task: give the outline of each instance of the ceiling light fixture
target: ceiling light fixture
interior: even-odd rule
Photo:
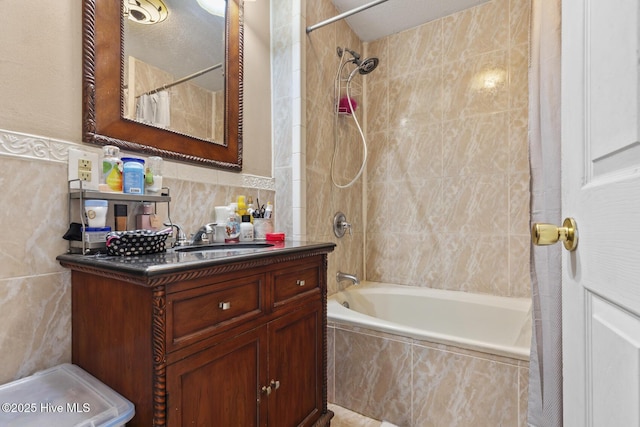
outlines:
[[[128,0],[124,4],[124,14],[131,21],[142,24],[155,24],[164,21],[168,16],[168,10],[162,0]]]
[[[209,13],[218,16],[225,17],[226,0],[197,0],[197,3],[205,10]]]

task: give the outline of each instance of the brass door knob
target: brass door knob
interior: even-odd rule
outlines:
[[[576,221],[572,218],[566,218],[563,223],[563,227],[559,227],[552,224],[540,223],[533,224],[531,232],[532,240],[533,244],[539,246],[551,245],[561,241],[563,242],[565,248],[570,251],[574,251],[577,247],[578,243],[578,231]]]

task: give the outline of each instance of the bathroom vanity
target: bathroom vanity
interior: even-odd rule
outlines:
[[[327,255],[335,248],[333,243],[280,242],[270,248],[231,248],[186,252],[169,251],[165,253],[132,257],[64,254],[57,258],[62,265],[72,270],[72,361],[136,404],[135,415],[129,426],[328,426],[333,415],[327,408],[326,347],[326,283]]]

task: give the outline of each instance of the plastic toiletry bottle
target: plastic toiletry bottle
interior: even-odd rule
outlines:
[[[230,205],[228,219],[226,225],[226,231],[225,242],[238,242],[240,234],[240,219],[236,212],[237,207],[235,202]]]
[[[248,242],[254,240],[254,227],[251,221],[251,217],[248,213],[242,216],[242,221],[240,225],[240,233],[239,242]]]
[[[241,195],[237,197],[237,212],[240,217],[244,216],[246,214],[247,208],[245,200],[245,196]]]
[[[255,210],[254,203],[253,205],[253,200],[251,196],[248,196],[247,201],[247,213],[250,217],[251,224],[252,222],[253,224],[253,214]]]
[[[114,204],[114,209],[115,231],[127,231],[127,205],[121,204]]]
[[[153,193],[157,193],[161,191],[162,187],[162,172],[163,158],[156,156],[151,156],[148,160],[145,172],[145,180],[146,190]]]
[[[144,194],[144,177],[145,171],[143,159],[126,157],[122,158],[123,166],[123,192],[131,194]]]
[[[119,154],[120,150],[118,147],[108,145],[103,147],[103,157],[101,165],[100,187],[100,191],[109,192],[117,192],[119,193],[123,191],[122,172],[122,162]]]
[[[271,218],[273,213],[273,207],[271,203],[272,202],[268,202],[266,207],[265,210],[264,218]]]

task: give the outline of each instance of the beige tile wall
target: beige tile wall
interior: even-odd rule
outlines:
[[[19,378],[58,364],[71,361],[71,280],[69,271],[59,265],[54,257],[67,251],[68,245],[62,236],[68,227],[67,174],[67,151],[69,147],[99,151],[95,146],[82,146],[69,142],[0,130],[0,182],[4,191],[0,192],[0,204],[4,207],[2,213],[2,244],[0,248],[0,310],[2,321],[0,332],[0,348],[5,349],[0,370],[0,384]],[[172,197],[171,208],[172,220],[183,227],[187,233],[194,233],[201,225],[214,219],[214,206],[228,203],[240,194],[263,200],[273,200],[274,196],[271,179],[224,173],[210,169],[170,162],[164,162],[165,178],[162,183],[170,188]],[[129,225],[135,228],[135,214],[140,212],[141,206],[135,204],[129,208]],[[159,210],[164,218],[167,213],[163,203]],[[112,211],[108,216],[108,225],[113,226]]]
[[[528,218],[529,214],[529,183],[527,140],[527,76],[529,0],[493,0],[484,4],[373,42],[367,46],[367,55],[380,57],[380,67],[368,76],[366,108],[368,136],[371,149],[367,186],[366,274],[368,280],[514,296],[529,296],[528,262],[529,258]]]
[[[414,340],[346,325],[332,324],[329,328],[329,397],[331,402],[371,418],[389,421],[400,426],[427,427],[476,426],[480,427],[507,426],[526,426],[528,375],[528,362],[449,346]]]
[[[12,158],[0,157],[2,191],[0,195],[0,203],[3,207],[2,214],[2,244],[0,248],[0,312],[2,316],[2,327],[0,331],[0,346],[3,350],[2,364],[0,368],[0,384],[32,373],[58,363],[71,361],[71,299],[70,274],[59,266],[54,257],[66,250],[66,243],[61,237],[66,229],[66,215],[58,215],[67,209],[65,194],[67,170],[66,165],[18,157]],[[37,139],[29,139],[28,145],[42,147]],[[11,140],[0,134],[0,141],[6,144]]]
[[[306,39],[306,125],[307,233],[309,240],[332,241],[337,244],[336,251],[329,256],[328,285],[330,294],[349,285],[347,281],[338,284],[334,277],[338,270],[363,277],[364,271],[362,249],[365,232],[363,220],[363,178],[358,179],[352,187],[341,189],[331,183],[331,165],[337,142],[337,152],[334,168],[335,181],[340,185],[348,184],[360,169],[363,154],[360,135],[351,116],[339,116],[334,128],[334,85],[340,59],[336,52],[337,47],[348,48],[363,53],[363,45],[343,20],[312,32]],[[338,13],[330,0],[310,2],[306,3],[306,24],[312,25],[334,16]],[[339,211],[344,213],[353,227],[352,234],[339,239],[334,236],[332,226],[334,215]],[[358,108],[355,113],[364,127],[364,108]],[[362,85],[364,79],[359,75],[354,78],[356,84]],[[353,96],[359,104],[363,104],[362,94]],[[354,67],[348,67],[349,72]]]

